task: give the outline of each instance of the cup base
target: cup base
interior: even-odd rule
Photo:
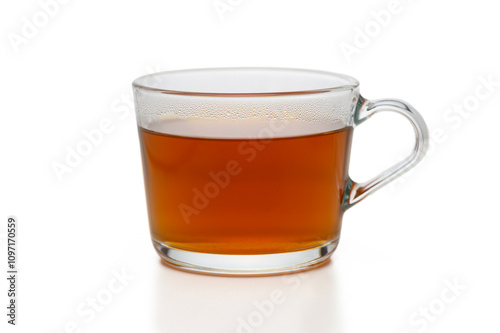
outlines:
[[[310,269],[323,262],[331,256],[338,244],[338,239],[317,247],[299,251],[271,254],[245,255],[234,255],[203,253],[183,250],[176,248],[162,242],[153,239],[153,245],[162,259],[169,265],[182,270],[200,273],[218,275],[236,275],[240,276],[257,275],[267,275],[289,273]]]

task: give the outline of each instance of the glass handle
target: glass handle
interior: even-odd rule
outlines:
[[[358,105],[362,104],[355,113],[354,122],[355,126],[362,123],[378,112],[389,111],[395,112],[404,116],[410,121],[414,129],[415,135],[415,144],[412,153],[403,160],[370,180],[362,183],[358,183],[349,178],[345,194],[344,207],[348,209],[362,200],[367,196],[371,194],[401,175],[416,165],[423,158],[428,147],[429,137],[427,127],[421,115],[410,105],[404,101],[392,99],[366,100],[361,97]]]

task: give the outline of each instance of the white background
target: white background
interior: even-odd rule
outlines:
[[[395,11],[389,0],[364,1],[224,0],[231,8],[219,16],[213,1],[72,1],[49,8],[52,17],[44,16],[39,1],[4,1],[0,6],[1,34],[1,183],[0,202],[2,267],[6,266],[6,219],[11,213],[19,218],[19,269],[18,326],[6,325],[7,283],[1,278],[1,331],[16,332],[327,332],[499,332],[500,290],[499,194],[500,56],[498,9],[491,0],[461,1],[401,0]],[[408,101],[422,113],[433,136],[430,154],[413,172],[372,196],[345,214],[342,240],[329,265],[300,275],[253,278],[208,277],[175,271],[161,264],[149,241],[137,132],[131,104],[131,81],[138,76],[161,70],[223,66],[267,66],[309,68],[345,73],[360,79],[362,94],[368,98],[397,97]],[[356,129],[350,172],[355,181],[367,179],[404,156],[412,146],[411,126],[395,114],[379,115]],[[83,132],[97,128],[105,118],[114,125],[89,155],[59,180],[51,164],[64,161],[69,147],[74,149],[85,137]],[[285,294],[283,302],[269,307],[270,294],[277,289]],[[380,25],[373,14],[390,9],[394,12]],[[86,303],[96,296],[106,303],[94,311]],[[341,49],[349,43],[357,52],[347,57]],[[113,276],[124,273],[132,278],[120,284]],[[30,32],[25,26],[34,20],[40,27]],[[497,82],[488,90],[481,79]],[[368,29],[369,36],[363,41],[359,31]],[[460,284],[460,290],[449,291],[449,284]],[[430,308],[427,318],[418,312]],[[115,293],[107,292],[110,282]]]

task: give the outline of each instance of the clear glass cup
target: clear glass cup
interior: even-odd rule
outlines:
[[[392,99],[366,100],[359,93],[359,82],[355,79],[344,75],[312,70],[268,68],[218,68],[163,72],[140,77],[133,84],[142,157],[149,221],[153,244],[159,255],[169,264],[181,269],[208,273],[249,275],[288,272],[311,268],[329,258],[338,245],[343,213],[364,198],[417,164],[423,157],[428,145],[428,130],[420,114],[406,102]],[[413,126],[416,138],[414,148],[410,156],[367,182],[357,183],[347,176],[353,129],[375,114],[383,111],[393,111],[406,117]]]

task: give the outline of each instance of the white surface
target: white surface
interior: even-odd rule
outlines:
[[[398,13],[348,62],[341,50],[342,42],[352,43],[357,30],[374,25],[371,12],[391,8],[388,1],[230,1],[235,7],[221,21],[210,1],[71,1],[61,7],[38,32],[15,52],[6,34],[20,32],[24,17],[30,18],[41,9],[36,0],[17,2],[2,2],[0,12],[2,32],[1,91],[1,220],[12,214],[19,218],[19,301],[18,326],[10,327],[2,310],[1,332],[62,332],[75,321],[80,332],[238,332],[240,317],[259,326],[239,332],[398,332],[496,332],[500,330],[499,216],[498,212],[499,166],[500,85],[469,113],[449,113],[448,109],[471,100],[482,77],[500,81],[499,61],[500,57],[498,9],[488,0],[470,2],[401,0]],[[184,273],[162,266],[149,241],[137,134],[130,96],[132,79],[151,71],[220,66],[271,66],[309,68],[345,73],[360,80],[362,94],[369,98],[395,97],[407,100],[423,114],[434,137],[430,155],[408,176],[359,204],[345,215],[341,242],[330,265],[301,276],[254,278],[216,278]],[[356,129],[350,175],[356,180],[364,180],[401,158],[411,148],[412,132],[404,119],[392,114],[378,116]],[[73,149],[85,139],[83,132],[98,128],[107,132],[100,143],[59,181],[50,164],[65,159],[67,146]],[[107,288],[116,290],[108,303],[93,317],[85,302],[91,297],[111,295]],[[426,327],[414,312],[429,305],[439,312]],[[278,300],[271,314],[258,316],[256,303],[269,305],[271,299]],[[445,288],[456,280],[467,288],[454,298]],[[122,289],[114,276],[123,270],[134,278]],[[1,305],[6,303],[6,279],[1,279]],[[1,250],[5,259],[5,230],[2,226]]]

